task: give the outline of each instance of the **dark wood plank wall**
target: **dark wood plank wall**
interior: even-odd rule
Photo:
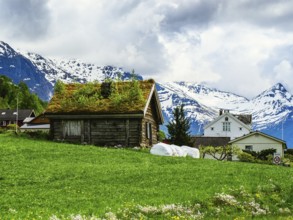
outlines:
[[[60,120],[51,120],[50,125],[50,131],[52,136],[54,140],[63,140],[62,124]]]
[[[102,119],[82,120],[81,127],[81,136],[64,136],[63,131],[63,124],[64,124],[62,120],[55,120],[51,119],[51,133],[54,140],[62,140],[73,143],[79,143],[92,144],[102,146],[113,146],[117,145],[128,146],[139,146],[140,144],[141,123],[141,119]]]
[[[97,119],[91,121],[90,135],[92,144],[104,146],[112,146],[116,145],[129,146],[139,146],[139,135],[141,128],[141,124],[140,119]]]
[[[156,120],[155,119],[155,115],[153,106],[153,102],[152,101],[148,107],[145,118],[142,121],[142,141],[141,145],[144,146],[148,147],[153,145],[154,144],[158,143],[158,134],[159,126]],[[151,140],[147,138],[147,136],[146,129],[147,131],[146,124],[147,122],[152,124],[152,135]]]

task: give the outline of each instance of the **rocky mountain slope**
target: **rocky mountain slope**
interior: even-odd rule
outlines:
[[[281,83],[277,84],[250,100],[244,97],[231,93],[214,89],[204,85],[185,82],[171,82],[165,83],[161,82],[157,82],[157,87],[166,123],[172,118],[172,109],[181,104],[185,104],[185,109],[187,116],[192,120],[191,134],[201,134],[203,126],[210,121],[217,117],[219,109],[228,109],[234,113],[253,114],[253,129],[262,130],[279,138],[284,138],[293,148],[293,97]],[[0,74],[8,76],[16,83],[23,81],[28,85],[31,90],[39,95],[43,100],[49,100],[53,93],[53,89],[55,82],[59,79],[65,82],[79,82],[83,83],[96,80],[102,81],[108,78],[114,79],[118,78],[126,80],[131,78],[131,74],[120,68],[109,66],[99,66],[95,64],[86,63],[76,59],[68,60],[59,60],[46,58],[37,54],[17,51],[4,42],[0,42]],[[165,129],[164,125],[161,129]]]

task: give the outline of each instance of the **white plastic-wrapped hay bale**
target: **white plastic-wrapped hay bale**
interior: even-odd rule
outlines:
[[[170,145],[163,143],[159,143],[157,144],[156,144],[151,148],[150,153],[155,155],[166,156],[186,157],[187,156],[187,152],[185,151],[180,147],[176,145]]]
[[[174,156],[185,157],[187,156],[187,152],[186,152],[179,146],[173,144],[169,146],[173,149],[174,155]]]
[[[165,156],[173,156],[174,152],[174,151],[170,146],[170,145],[163,143],[159,143],[154,145],[153,146],[150,151],[150,153],[154,155]]]
[[[182,146],[181,149],[187,153],[187,155],[193,158],[200,158],[200,153],[198,149],[197,148],[193,148],[188,146]]]

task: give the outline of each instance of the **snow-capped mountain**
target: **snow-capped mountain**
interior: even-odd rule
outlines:
[[[279,83],[250,100],[244,97],[228,92],[218,90],[204,85],[186,82],[157,82],[157,88],[166,124],[172,119],[172,111],[174,107],[184,103],[186,115],[190,118],[192,123],[191,130],[191,134],[201,134],[204,125],[218,116],[219,109],[229,109],[232,113],[241,114],[252,114],[253,118],[253,129],[262,130],[269,134],[279,138],[284,138],[289,146],[293,147],[293,98],[283,85]],[[6,43],[0,41],[0,74],[8,76],[16,83],[23,81],[28,85],[31,90],[36,93],[44,100],[49,100],[53,93],[54,84],[57,80],[61,80],[65,82],[79,82],[84,83],[90,81],[102,81],[108,78],[114,79],[118,78],[126,80],[131,78],[131,74],[120,68],[109,66],[99,66],[95,64],[86,63],[76,59],[68,60],[62,60],[50,59],[34,53],[17,51],[12,48]],[[163,125],[161,129],[167,129]]]
[[[48,100],[51,98],[55,82],[59,79],[65,82],[78,82],[85,83],[89,81],[102,81],[108,78],[119,78],[123,80],[130,79],[132,74],[124,71],[120,68],[109,66],[105,66],[101,67],[94,64],[85,63],[75,59],[69,60],[62,60],[50,59],[34,53],[28,52],[23,52],[19,50],[15,50],[6,43],[1,41],[0,42],[0,74],[5,75],[12,79],[14,83],[18,83],[23,80],[28,85],[32,92],[37,93],[41,99]],[[139,80],[143,78],[139,76]]]

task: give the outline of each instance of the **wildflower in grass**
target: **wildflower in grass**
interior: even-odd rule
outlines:
[[[260,193],[256,193],[255,196],[256,198],[260,198],[261,196],[261,194]]]
[[[49,219],[50,220],[60,220],[56,215],[52,215]]]
[[[216,203],[220,205],[224,205],[237,206],[239,205],[239,203],[234,196],[228,194],[220,193],[216,193],[216,195],[214,197]]]
[[[8,211],[13,214],[16,214],[17,212],[15,209],[11,208],[10,207]]]
[[[108,212],[105,214],[105,218],[108,220],[117,220],[118,219],[116,215],[112,212]]]
[[[247,206],[246,207],[251,210],[251,214],[254,216],[262,215],[266,215],[268,212],[269,211],[263,208],[261,208],[260,204],[254,201],[250,201],[252,202],[247,203]]]
[[[290,209],[286,207],[287,208],[279,208],[279,213],[284,214],[290,214],[291,212],[291,210]]]

